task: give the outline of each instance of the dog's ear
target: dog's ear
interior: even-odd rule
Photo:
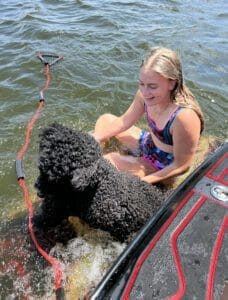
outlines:
[[[83,191],[86,187],[90,186],[90,187],[95,185],[96,181],[96,173],[98,166],[98,161],[97,161],[91,165],[90,166],[76,169],[73,173],[73,177],[71,181],[73,188],[79,191]]]

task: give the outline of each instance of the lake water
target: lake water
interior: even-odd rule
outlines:
[[[92,129],[98,116],[105,112],[120,114],[126,109],[132,100],[137,87],[139,65],[152,46],[163,46],[175,49],[181,55],[187,84],[195,95],[205,113],[206,123],[205,135],[219,137],[222,141],[227,138],[227,110],[228,80],[227,75],[228,55],[228,2],[224,0],[215,1],[141,0],[100,1],[96,0],[62,0],[6,1],[0,0],[0,38],[1,42],[0,71],[0,192],[0,263],[0,288],[2,299],[15,299],[27,293],[28,299],[46,299],[53,296],[49,291],[53,284],[41,282],[42,277],[51,277],[51,270],[46,271],[43,265],[42,259],[36,259],[24,245],[27,236],[21,229],[21,221],[26,212],[23,196],[16,179],[14,163],[17,152],[24,143],[24,134],[27,123],[38,106],[39,92],[45,82],[44,67],[34,54],[38,51],[64,54],[64,60],[51,68],[51,86],[45,95],[46,105],[33,131],[30,147],[24,158],[24,169],[32,200],[37,201],[33,185],[37,176],[38,132],[46,125],[54,120],[66,125],[88,131]],[[107,248],[98,245],[97,253],[104,253],[101,264],[107,266],[121,251],[124,245],[117,245],[109,240]],[[45,271],[39,276],[34,276],[36,267]],[[84,253],[90,247],[85,243]],[[97,283],[93,278],[90,282]]]

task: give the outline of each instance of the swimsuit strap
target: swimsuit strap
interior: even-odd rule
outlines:
[[[183,107],[179,106],[171,115],[164,128],[163,129],[159,129],[153,119],[149,116],[147,108],[147,107],[144,103],[146,117],[150,127],[153,133],[158,139],[166,144],[171,145],[173,145],[173,141],[172,136],[170,132],[170,128],[176,116],[179,112],[179,111],[183,109]]]

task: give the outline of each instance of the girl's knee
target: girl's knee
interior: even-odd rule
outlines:
[[[117,117],[115,115],[108,113],[106,113],[102,115],[97,119],[95,126],[95,132],[98,129],[99,130],[103,128],[105,126],[113,122]]]
[[[98,118],[98,121],[103,121],[101,122],[109,123],[113,121],[118,117],[110,113],[106,113],[102,115]]]

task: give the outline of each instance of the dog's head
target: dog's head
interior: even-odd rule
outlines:
[[[42,131],[41,136],[40,144],[39,170],[51,182],[57,182],[67,180],[71,180],[73,177],[79,179],[81,177],[86,178],[93,173],[96,168],[97,162],[102,156],[101,149],[97,141],[89,134],[63,126],[57,123],[53,123]]]

